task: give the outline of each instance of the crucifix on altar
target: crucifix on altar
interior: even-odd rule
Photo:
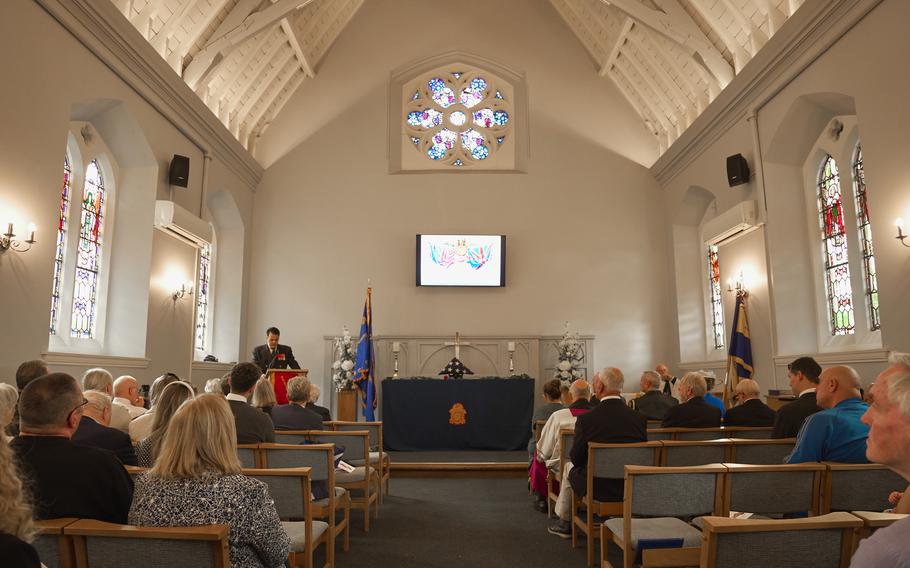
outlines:
[[[460,345],[471,345],[471,342],[462,342],[460,339],[460,333],[456,331],[455,336],[454,342],[445,342],[445,346],[454,346],[455,358],[460,358]]]

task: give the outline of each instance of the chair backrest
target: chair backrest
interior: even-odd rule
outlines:
[[[127,465],[123,465],[124,468],[130,476],[135,483],[138,477],[142,476],[147,472],[149,468]]]
[[[258,467],[257,444],[237,444],[237,454],[242,468],[254,468]]]
[[[534,420],[532,423],[532,430],[535,442],[539,441],[541,434],[543,428],[547,421],[545,420]]]
[[[369,432],[369,445],[372,450],[378,450],[382,445],[382,429],[383,425],[382,421],[361,422],[351,421],[333,421],[333,429],[336,431],[361,431],[365,430]]]
[[[734,519],[719,517],[704,517],[704,541],[700,565],[704,568],[719,566],[734,566],[738,568],[765,568],[771,566],[811,566],[815,568],[839,568],[847,566],[852,551],[853,531],[862,526],[861,520],[847,513],[836,513],[812,518],[779,520]]]
[[[822,500],[822,512],[862,510],[869,511],[880,511],[890,507],[887,497],[893,491],[900,491],[906,488],[907,481],[884,465],[878,464],[847,464],[825,462],[828,468]]]
[[[72,536],[74,543],[77,568],[113,568],[123,566],[125,561],[133,568],[155,568],[163,566],[179,566],[189,568],[229,568],[230,564],[228,544],[229,525],[215,525],[184,527],[140,527],[107,523],[101,521],[82,519],[64,528],[64,534]]]
[[[274,502],[279,518],[283,521],[298,521],[305,520],[308,516],[311,498],[310,468],[304,467],[297,468],[267,469],[243,469],[242,473],[265,483]]]
[[[717,428],[677,428],[675,434],[675,440],[688,441],[711,440],[719,439],[727,437],[723,429],[719,427]]]
[[[673,440],[678,429],[672,428],[652,428],[648,427],[647,434],[648,441]]]
[[[309,431],[304,430],[284,431],[275,430],[275,443],[286,444],[303,444],[309,441]]]
[[[723,476],[727,469],[719,463],[689,467],[625,466],[626,480],[625,484],[624,517],[639,516],[656,517],[660,516],[679,517],[690,517],[707,514],[719,514],[722,508]]]
[[[612,444],[589,443],[588,458],[588,468],[590,476],[594,478],[622,479],[625,475],[624,465],[633,465],[653,466],[658,463],[661,442],[642,442],[644,443]]]
[[[660,463],[665,466],[678,467],[709,464],[727,462],[729,449],[731,445],[731,440],[717,439],[712,440],[668,441],[659,442],[663,445],[663,456]]]
[[[823,464],[815,463],[768,465],[749,465],[728,463],[724,496],[724,514],[730,511],[747,512],[765,515],[808,512],[813,516],[818,514],[818,500],[822,476],[827,471]]]
[[[784,464],[784,458],[791,453],[795,444],[795,438],[773,439],[743,439],[737,438],[732,440],[733,447],[730,457],[731,462],[746,464],[775,465]]]
[[[333,444],[307,444],[303,445],[289,444],[270,444],[264,443],[259,445],[262,469],[289,468],[298,468],[305,467],[310,469],[309,476],[311,480],[329,480],[334,474]]]
[[[725,438],[756,439],[770,439],[773,431],[773,427],[756,427],[734,426],[726,426],[722,428]]]
[[[314,442],[334,444],[344,448],[344,454],[342,459],[346,461],[361,460],[366,460],[366,464],[369,465],[369,432],[365,430],[359,430],[357,431],[308,431],[309,438]]]
[[[74,564],[72,545],[69,537],[64,537],[64,528],[76,522],[77,518],[60,518],[58,519],[36,520],[37,533],[31,544],[36,549],[43,564],[49,568],[71,568]]]

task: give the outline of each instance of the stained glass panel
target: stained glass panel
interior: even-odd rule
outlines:
[[[211,262],[211,245],[204,245],[199,251],[199,259],[198,274],[196,290],[196,319],[195,342],[195,349],[203,352],[206,348],[206,338],[208,326],[208,319],[209,289]]]
[[[95,338],[97,320],[97,298],[102,250],[102,245],[105,193],[103,177],[97,162],[93,160],[86,169],[81,212],[81,218],[75,278],[71,327],[71,336],[79,338]]]
[[[447,129],[443,129],[434,135],[431,147],[426,151],[430,158],[437,160],[444,158],[449,150],[454,149],[457,137],[456,133]]]
[[[820,217],[820,226],[825,267],[825,277],[828,300],[829,312],[833,335],[842,335],[853,334],[855,330],[854,312],[848,260],[848,246],[845,231],[842,198],[838,168],[834,159],[829,154],[821,165],[818,181],[818,206]]]
[[[707,258],[709,283],[709,289],[710,303],[712,318],[712,331],[714,346],[715,350],[724,348],[724,334],[723,309],[719,268],[718,255],[718,250],[716,245],[709,245]]]
[[[862,149],[860,145],[857,145],[854,158],[853,173],[854,190],[856,205],[859,240],[862,250],[866,300],[869,317],[870,330],[880,330],[880,318],[878,302],[878,289],[873,246],[871,224],[867,200],[867,195],[864,174]]]
[[[64,171],[59,210],[54,272],[52,294],[52,301],[50,319],[50,335],[56,335],[59,315],[61,284],[64,267],[64,258],[66,239],[66,230],[69,214],[70,193],[72,180],[72,171],[68,156],[64,155]]]
[[[425,109],[421,111],[413,111],[408,114],[407,120],[408,124],[415,127],[430,128],[441,125],[443,114],[433,109]]]

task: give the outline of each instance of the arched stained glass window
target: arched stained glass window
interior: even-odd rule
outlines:
[[[102,257],[102,240],[104,215],[105,193],[103,177],[98,162],[94,160],[86,167],[81,212],[80,230],[76,263],[71,326],[71,336],[78,338],[95,338],[97,319],[97,298],[99,283],[99,275]]]
[[[709,245],[707,257],[709,285],[710,306],[712,317],[712,329],[714,349],[722,349],[724,346],[724,334],[723,311],[721,288],[718,257],[718,249],[716,245]]]
[[[497,88],[492,77],[481,72],[452,71],[448,73],[438,73],[419,83],[409,102],[405,106],[404,116],[405,130],[416,150],[425,155],[428,159],[456,167],[469,166],[487,159],[496,152],[510,134],[513,113],[511,103],[504,98],[501,90]]]
[[[66,241],[66,232],[69,215],[69,209],[72,180],[72,171],[69,156],[64,154],[64,169],[59,212],[52,294],[50,321],[50,334],[56,334],[59,316],[61,287],[64,269],[64,257]]]
[[[854,153],[853,172],[853,178],[855,195],[859,241],[862,248],[864,278],[865,282],[866,302],[869,315],[869,321],[870,329],[874,331],[880,329],[880,322],[878,288],[871,228],[863,166],[862,146],[858,144]]]
[[[195,347],[196,351],[204,351],[206,348],[206,339],[208,324],[209,287],[211,264],[211,245],[205,245],[199,249],[199,257],[198,274],[196,286],[196,314]]]
[[[854,334],[855,324],[848,258],[848,246],[846,237],[840,178],[837,165],[833,157],[826,155],[819,172],[817,184],[817,195],[825,272],[825,278],[832,335]]]

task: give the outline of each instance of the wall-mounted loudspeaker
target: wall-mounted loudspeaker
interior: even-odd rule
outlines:
[[[726,158],[726,167],[729,186],[732,187],[743,184],[748,183],[750,176],[750,172],[747,161],[740,153]]]
[[[169,167],[169,183],[172,185],[186,188],[188,184],[190,161],[188,157],[179,155],[174,155]]]

